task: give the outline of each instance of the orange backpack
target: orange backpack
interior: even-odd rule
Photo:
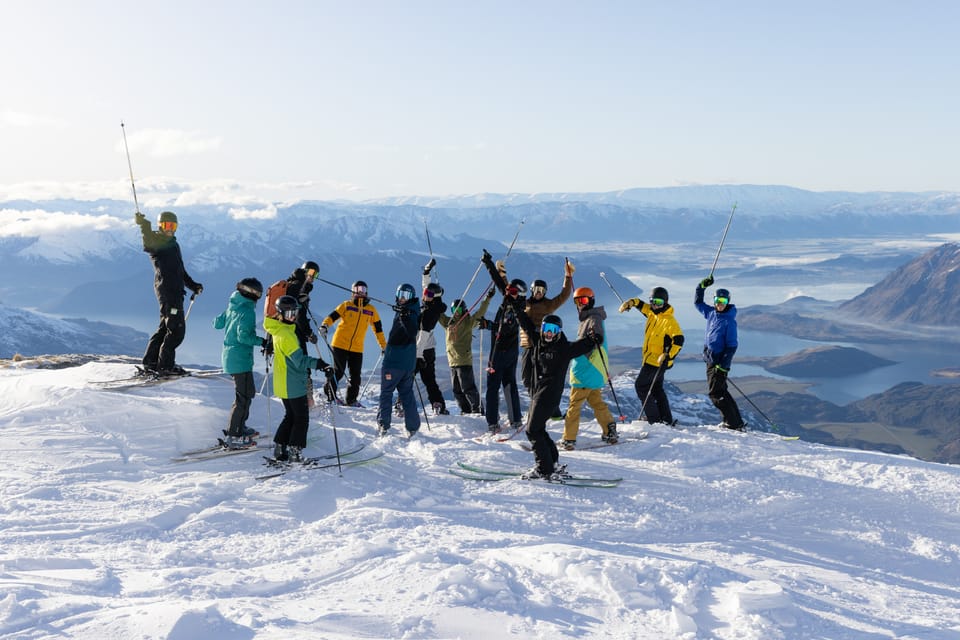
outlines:
[[[280,319],[280,315],[276,310],[276,301],[281,297],[286,295],[288,284],[287,280],[280,280],[270,285],[265,296],[264,309],[264,316],[269,318]]]

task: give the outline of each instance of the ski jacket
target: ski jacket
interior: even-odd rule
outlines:
[[[604,388],[608,381],[607,374],[609,363],[604,321],[607,317],[604,308],[600,306],[581,310],[579,314],[578,340],[593,334],[604,337],[599,347],[584,355],[579,356],[574,359],[569,378],[571,386],[575,388],[596,389]]]
[[[160,304],[166,304],[182,309],[185,287],[196,293],[200,285],[190,277],[185,268],[180,248],[175,236],[168,236],[161,232],[152,230],[151,222],[141,214],[135,214],[135,219],[140,228],[143,244],[143,251],[149,254],[155,271],[154,287],[157,299]]]
[[[647,317],[644,339],[643,352],[643,363],[659,367],[658,360],[660,355],[667,353],[667,360],[666,367],[671,369],[674,359],[681,349],[684,343],[684,337],[677,321],[674,316],[674,308],[667,303],[657,314],[647,302],[640,301],[640,303],[636,308]]]
[[[412,372],[416,369],[417,349],[417,336],[420,320],[419,300],[413,298],[405,303],[395,315],[384,353],[382,369],[398,369]]]
[[[417,357],[422,358],[425,350],[436,347],[436,340],[434,334],[434,330],[441,316],[446,311],[447,306],[440,297],[435,297],[429,301],[424,301],[421,307],[420,324],[417,336]],[[424,290],[431,282],[431,278],[429,274],[423,274],[422,283]]]
[[[254,348],[262,344],[264,339],[256,334],[256,302],[243,296],[239,291],[234,291],[229,299],[228,308],[213,320],[213,328],[225,331],[222,354],[222,366],[225,373],[232,374],[252,372],[254,363]]]
[[[532,296],[527,298],[526,303],[525,311],[534,326],[539,327],[542,321],[545,316],[553,313],[563,305],[569,298],[573,290],[573,280],[571,275],[565,275],[563,281],[563,285],[559,294],[552,298],[543,298],[536,301]],[[521,330],[520,337],[520,346],[527,349],[531,343],[528,335],[525,331]]]
[[[446,350],[449,367],[473,365],[472,347],[473,341],[473,328],[478,327],[490,304],[491,298],[484,294],[482,303],[473,315],[466,311],[462,316],[449,316],[443,313],[439,318],[439,323],[446,329]]]
[[[695,307],[706,318],[705,341],[703,352],[704,361],[711,365],[717,365],[726,370],[731,368],[733,358],[738,347],[737,310],[734,304],[728,304],[722,313],[713,306],[704,303],[704,289],[698,285],[695,294]]]
[[[307,350],[306,344],[308,339],[313,333],[310,323],[309,311],[310,295],[314,284],[306,282],[306,275],[302,268],[298,268],[286,279],[287,285],[286,295],[296,298],[300,306],[295,324],[302,349]]]
[[[568,367],[572,359],[585,354],[594,349],[595,343],[588,336],[571,343],[562,332],[555,340],[548,342],[541,340],[539,329],[534,325],[526,314],[521,310],[518,315],[520,322],[532,339],[532,350],[533,382],[532,395],[539,397],[546,397],[551,404],[558,403],[563,393]]]
[[[331,340],[331,346],[357,353],[362,353],[367,328],[372,325],[377,342],[382,350],[386,348],[387,341],[383,332],[381,320],[376,308],[371,305],[366,297],[359,301],[351,300],[345,301],[339,305],[323,320],[322,325],[329,328],[336,320],[340,321]]]
[[[307,378],[309,369],[322,368],[326,364],[317,358],[307,355],[301,348],[294,324],[289,324],[269,317],[264,319],[264,328],[273,337],[274,353],[273,365],[274,395],[282,399],[297,398],[305,396],[307,392]]]
[[[517,350],[520,327],[517,317],[517,310],[523,310],[526,300],[522,298],[513,298],[506,293],[507,282],[505,278],[499,271],[492,260],[485,260],[484,264],[487,268],[493,283],[503,296],[503,301],[498,309],[494,320],[489,326],[492,336],[492,351],[499,352],[506,352]]]

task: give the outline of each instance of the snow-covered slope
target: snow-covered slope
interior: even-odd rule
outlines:
[[[17,354],[25,356],[84,352],[89,353],[114,353],[130,355],[142,352],[148,338],[147,334],[125,327],[99,322],[91,322],[84,319],[61,319],[0,304],[0,347],[0,358],[10,358]]]
[[[230,380],[188,378],[129,392],[99,391],[92,382],[125,377],[131,365],[90,363],[60,371],[13,368],[0,370],[0,432],[4,436],[0,474],[0,635],[6,638],[173,639],[540,638],[771,639],[956,638],[960,633],[960,469],[896,456],[809,445],[770,434],[725,432],[709,426],[623,425],[627,437],[649,427],[649,439],[561,456],[574,473],[624,477],[618,489],[576,488],[515,479],[492,484],[461,480],[447,472],[458,460],[525,468],[533,461],[519,443],[477,443],[484,425],[473,417],[434,417],[415,439],[373,439],[374,409],[321,410],[312,417],[308,452],[334,452],[334,429],[341,449],[366,442],[366,451],[384,450],[384,457],[366,466],[297,472],[261,483],[253,478],[264,470],[257,453],[192,464],[171,462],[171,457],[211,442],[225,424],[233,393]],[[280,403],[257,397],[250,423],[266,431],[280,421]],[[675,413],[688,425],[710,408],[703,396],[674,396]],[[599,439],[596,424],[583,425],[581,443]],[[630,394],[630,379],[619,379],[619,396]]]

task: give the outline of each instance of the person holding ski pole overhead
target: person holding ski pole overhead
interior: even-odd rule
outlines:
[[[186,322],[183,306],[185,288],[191,290],[194,297],[203,292],[203,286],[192,279],[185,269],[180,248],[175,235],[178,225],[177,215],[169,211],[160,212],[158,223],[159,230],[154,231],[149,220],[139,210],[135,215],[135,220],[141,231],[144,252],[150,256],[155,272],[154,284],[155,292],[160,308],[160,321],[158,329],[150,338],[142,361],[144,371],[151,375],[163,377],[185,375],[186,371],[175,363],[175,351],[185,338]]]
[[[507,283],[505,276],[506,271],[502,263],[494,264],[491,254],[483,249],[482,261],[490,273],[493,283],[504,297],[493,321],[483,322],[481,328],[490,329],[492,335],[490,355],[487,368],[487,387],[485,395],[485,410],[489,433],[498,433],[500,429],[499,406],[499,394],[502,386],[508,415],[511,427],[518,430],[522,425],[519,394],[516,379],[516,370],[519,354],[518,342],[520,325],[517,316],[518,310],[522,311],[526,303],[523,297],[527,290],[526,283],[518,278]]]
[[[335,322],[339,321],[331,342],[334,364],[334,374],[337,382],[343,378],[345,371],[349,370],[349,377],[345,401],[346,406],[359,406],[358,397],[360,387],[364,345],[367,329],[372,326],[381,351],[385,350],[387,342],[378,311],[369,301],[366,281],[357,280],[351,287],[352,299],[342,302],[322,321],[319,330],[325,339],[329,328]],[[327,382],[325,389],[328,402],[336,402],[336,388]]]
[[[636,393],[643,403],[641,410],[650,424],[660,422],[673,425],[674,421],[667,396],[663,387],[664,372],[671,367],[676,356],[684,345],[684,337],[674,314],[674,309],[668,302],[668,292],[664,287],[654,287],[648,304],[637,298],[628,299],[619,308],[620,314],[636,307],[647,318],[642,355],[643,363],[635,383]]]
[[[582,405],[586,401],[592,409],[596,420],[601,427],[602,441],[613,444],[619,441],[615,419],[602,396],[602,390],[608,384],[607,351],[604,321],[606,317],[605,309],[601,306],[595,306],[595,298],[593,290],[587,287],[579,287],[574,293],[574,301],[579,313],[578,339],[590,336],[595,337],[596,349],[586,354],[578,356],[574,359],[569,378],[571,386],[568,409],[565,417],[563,437],[561,447],[567,450],[575,450]]]
[[[461,299],[454,300],[451,307],[452,317],[442,313],[438,321],[446,329],[446,353],[451,376],[452,391],[462,414],[473,414],[482,413],[480,399],[473,368],[473,327],[479,327],[496,291],[495,287],[491,286],[474,314],[470,314],[465,301]]]
[[[563,284],[560,292],[556,297],[546,298],[547,282],[541,279],[534,280],[530,290],[530,294],[526,301],[525,311],[536,327],[546,315],[555,313],[569,298],[573,290],[573,274],[576,268],[569,260],[565,258]],[[522,381],[528,393],[532,393],[533,384],[532,375],[530,341],[526,332],[521,327],[520,336],[521,356],[520,365]],[[551,417],[559,419],[562,415],[558,406],[554,410]]]
[[[426,389],[429,401],[436,415],[449,415],[443,396],[436,379],[436,341],[434,330],[441,317],[448,308],[442,299],[444,291],[440,284],[432,279],[431,272],[436,265],[436,260],[432,258],[424,267],[422,278],[422,299],[419,331],[417,335],[417,348],[416,373],[420,375]]]
[[[745,424],[742,418],[737,404],[728,390],[727,379],[734,355],[738,347],[737,312],[736,307],[731,302],[730,292],[722,287],[717,289],[711,306],[704,302],[704,292],[715,282],[711,274],[698,284],[695,291],[695,307],[706,318],[705,343],[703,349],[703,357],[706,364],[706,375],[708,386],[708,395],[723,417],[722,427],[740,431],[745,430]]]

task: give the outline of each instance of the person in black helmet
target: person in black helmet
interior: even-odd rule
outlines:
[[[562,332],[562,319],[555,315],[545,315],[538,329],[521,307],[518,313],[518,319],[522,328],[527,332],[531,342],[534,388],[527,418],[526,435],[532,446],[536,463],[533,469],[522,475],[524,479],[562,480],[565,474],[565,466],[558,466],[559,454],[555,443],[547,431],[546,424],[563,393],[569,364],[575,358],[590,352],[602,341],[602,335],[590,334],[570,343]]]
[[[573,275],[575,271],[575,266],[565,258],[563,284],[560,292],[556,297],[546,298],[547,288],[547,282],[539,278],[533,281],[526,303],[525,311],[536,327],[546,315],[555,313],[570,297],[573,290]],[[531,358],[531,343],[527,333],[521,329],[520,336],[520,345],[521,349],[520,362],[521,379],[528,393],[532,393],[533,387]],[[552,418],[559,419],[563,416],[558,405],[553,412]]]
[[[253,374],[254,347],[262,346],[266,339],[256,334],[256,303],[263,294],[263,285],[255,278],[243,278],[237,285],[229,300],[228,308],[213,320],[213,328],[224,331],[222,362],[224,373],[231,375],[235,384],[235,399],[230,413],[226,443],[228,448],[242,448],[255,445],[252,439],[259,433],[246,425],[249,414],[249,409],[256,392]]]
[[[504,297],[493,321],[484,321],[479,328],[491,331],[491,345],[490,355],[487,365],[487,386],[485,394],[485,412],[489,432],[497,434],[500,430],[499,405],[499,394],[502,387],[511,429],[519,430],[523,426],[516,376],[516,371],[519,354],[519,334],[520,326],[516,315],[525,308],[526,283],[519,279],[513,279],[508,283],[505,277],[505,267],[494,263],[491,255],[484,248],[481,260],[490,273],[492,282]]]
[[[431,273],[437,261],[433,258],[424,266],[422,278],[422,295],[419,331],[417,337],[417,351],[416,372],[424,383],[428,398],[435,415],[449,415],[445,401],[436,378],[436,340],[434,331],[441,317],[447,311],[447,305],[442,299],[444,291],[440,284],[432,280]]]
[[[727,380],[733,357],[738,347],[737,312],[736,307],[731,302],[730,292],[723,288],[718,288],[713,299],[713,307],[704,303],[704,291],[714,283],[712,275],[700,281],[695,291],[695,307],[707,319],[703,355],[707,370],[708,395],[723,417],[722,427],[740,431],[745,430],[745,425],[736,402],[728,390]]]
[[[421,425],[413,389],[417,349],[416,344],[420,321],[420,306],[413,286],[403,282],[396,291],[394,310],[395,315],[385,349],[381,370],[381,387],[377,419],[379,436],[387,435],[391,426],[393,392],[398,394],[403,411],[403,417],[407,436],[412,437],[418,432]]]
[[[141,230],[143,249],[150,257],[155,270],[154,288],[160,308],[160,321],[158,329],[150,338],[142,361],[144,371],[150,375],[168,376],[185,375],[185,371],[175,363],[175,351],[185,338],[185,316],[183,306],[185,288],[190,289],[195,297],[203,291],[203,286],[192,279],[185,269],[180,248],[175,236],[178,225],[177,217],[173,212],[165,211],[160,214],[158,221],[158,230],[154,231],[149,220],[139,210],[135,215],[135,220]]]

